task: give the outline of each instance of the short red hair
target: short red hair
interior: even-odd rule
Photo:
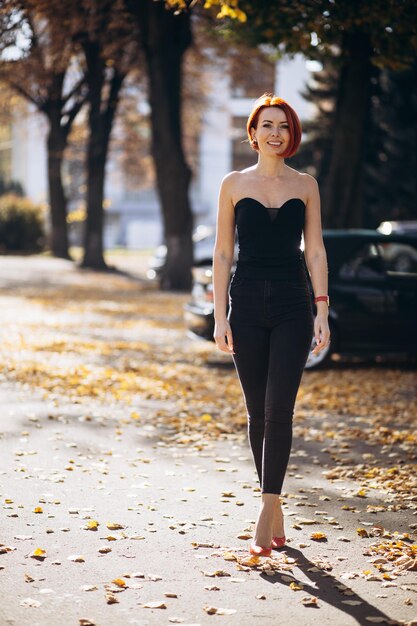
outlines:
[[[289,144],[286,150],[281,157],[288,158],[295,154],[301,141],[302,131],[301,123],[297,114],[293,108],[283,99],[270,93],[265,93],[256,100],[247,121],[247,134],[253,150],[259,151],[259,148],[254,143],[252,139],[251,132],[252,128],[256,129],[258,123],[259,115],[262,109],[269,107],[277,107],[282,109],[286,115],[289,127],[290,139]]]

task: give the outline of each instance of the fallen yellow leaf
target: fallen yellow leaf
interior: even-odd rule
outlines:
[[[106,523],[106,525],[109,530],[114,530],[123,529],[124,527],[124,526],[118,523],[113,522],[110,522]]]
[[[304,587],[301,583],[301,585],[296,582],[292,581],[289,586],[292,590],[296,591],[299,590],[303,590],[304,588]]]
[[[313,532],[315,533],[311,533],[310,538],[314,540],[320,541],[321,540],[327,540],[327,536],[325,533],[321,532]]]
[[[40,548],[36,548],[32,553],[30,556],[33,558],[40,560],[44,560],[46,557],[46,551]]]

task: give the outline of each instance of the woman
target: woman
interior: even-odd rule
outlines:
[[[225,176],[220,189],[213,263],[214,310],[215,323],[214,338],[218,349],[232,355],[244,397],[248,420],[248,437],[261,488],[261,504],[250,552],[260,556],[270,556],[272,549],[285,545],[285,538],[280,496],[292,445],[292,419],[297,393],[314,334],[316,344],[311,353],[317,354],[329,344],[327,259],[322,237],[319,190],[315,179],[288,166],[284,159],[295,154],[301,139],[301,126],[297,114],[286,101],[271,94],[264,94],[256,102],[247,122],[247,134],[252,147],[258,154],[258,163],[241,171],[234,171]],[[314,317],[305,268],[300,248],[302,231],[304,235],[304,255],[314,292],[317,313]],[[231,268],[233,261],[236,226],[238,231],[239,253],[235,272],[228,289]],[[225,313],[229,296],[229,314]]]

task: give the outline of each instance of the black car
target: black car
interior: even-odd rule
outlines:
[[[329,323],[331,334],[330,345],[315,356],[310,353],[306,365],[308,369],[321,366],[328,362],[332,353],[345,354],[367,354],[402,353],[412,357],[417,357],[417,233],[404,234],[396,233],[385,235],[378,231],[361,229],[331,230],[323,229],[323,239],[327,254],[330,304]],[[207,259],[207,264],[193,269],[193,285],[191,301],[185,305],[184,316],[189,332],[196,336],[212,340],[214,331],[213,298],[211,259]],[[313,289],[309,278],[309,285],[314,313]],[[316,344],[312,336],[312,347]]]

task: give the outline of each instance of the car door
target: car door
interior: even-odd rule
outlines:
[[[340,336],[341,348],[360,352],[374,350],[383,345],[387,330],[385,323],[385,298],[386,276],[381,255],[377,245],[371,241],[365,241],[342,265],[339,270],[338,279],[333,286],[333,301],[337,303],[338,326],[340,330]]]
[[[381,244],[380,249],[384,264],[387,277],[386,300],[386,326],[389,331],[384,339],[390,349],[417,353],[417,237],[415,241],[406,242],[394,239]]]

